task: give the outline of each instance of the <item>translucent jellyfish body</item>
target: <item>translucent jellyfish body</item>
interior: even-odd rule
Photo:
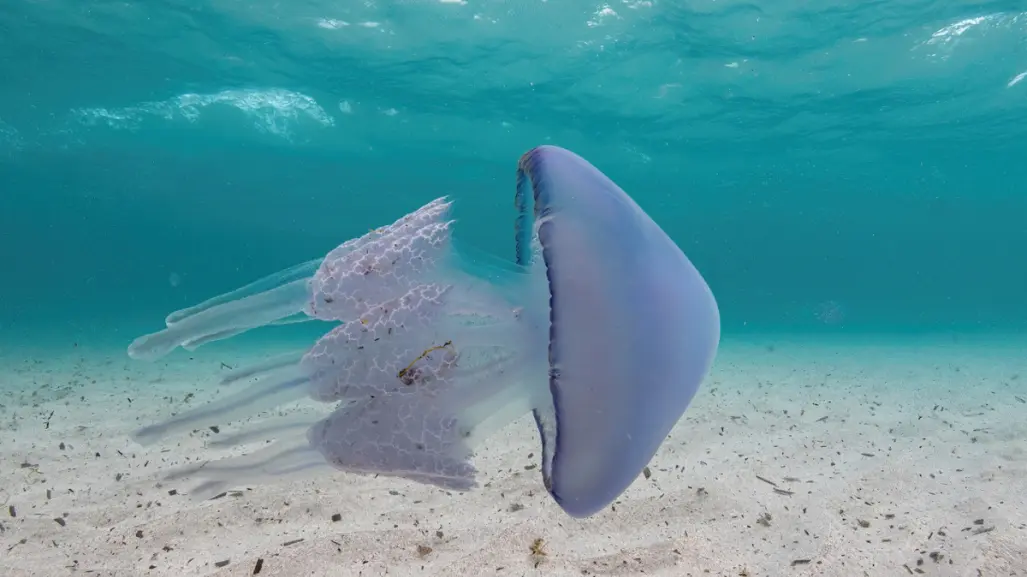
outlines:
[[[264,325],[315,319],[340,322],[307,350],[235,371],[225,381],[253,380],[249,388],[137,432],[137,439],[146,444],[211,423],[224,423],[304,397],[337,405],[331,414],[270,421],[218,442],[231,445],[275,437],[276,442],[258,451],[173,473],[206,479],[194,494],[211,495],[230,483],[308,474],[322,468],[397,476],[452,489],[467,490],[476,486],[472,451],[493,432],[531,411],[541,436],[542,481],[555,500],[570,516],[587,517],[608,505],[633,482],[685,410],[711,366],[719,341],[719,315],[715,299],[702,277],[676,245],[621,189],[585,160],[564,149],[548,146],[533,149],[521,157],[517,172],[515,262],[507,262],[463,251],[453,244],[449,200],[439,199],[389,225],[342,244],[319,261],[305,263],[168,317],[165,330],[137,339],[128,349],[132,358],[155,359],[178,347],[193,348]]]

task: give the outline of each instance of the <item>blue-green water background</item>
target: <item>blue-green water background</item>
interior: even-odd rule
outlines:
[[[1027,78],[1027,6],[1023,2],[906,0],[809,2],[524,0],[291,2],[207,0],[137,1],[7,0],[0,5],[0,327],[5,341],[39,330],[129,341],[137,329],[156,330],[164,314],[312,257],[447,193],[459,200],[459,236],[489,251],[513,257],[513,176],[518,155],[540,143],[560,144],[585,156],[629,192],[682,247],[707,278],[720,302],[725,333],[753,330],[895,331],[1014,330],[1027,326]]]

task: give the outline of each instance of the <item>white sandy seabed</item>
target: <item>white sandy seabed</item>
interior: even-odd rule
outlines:
[[[178,353],[157,364],[129,360],[123,350],[70,346],[46,353],[12,347],[0,349],[0,572],[5,577],[78,575],[117,576],[250,575],[273,576],[588,576],[595,575],[738,576],[1027,576],[1027,360],[1024,343],[994,338],[871,341],[769,337],[724,342],[712,375],[647,470],[614,506],[587,520],[569,519],[545,493],[537,468],[539,447],[534,426],[527,417],[491,438],[476,459],[483,487],[463,495],[395,479],[336,474],[276,485],[241,487],[218,499],[197,504],[188,497],[189,482],[160,484],[158,474],[178,464],[220,456],[204,444],[233,428],[205,429],[144,449],[127,437],[132,430],[242,385],[216,387],[217,374],[258,355],[215,345],[197,354]]]

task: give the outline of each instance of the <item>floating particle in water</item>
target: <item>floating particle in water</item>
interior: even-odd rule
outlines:
[[[171,287],[176,288],[181,284],[181,276],[177,273],[173,272],[169,274],[168,281]]]
[[[338,107],[340,111],[345,114],[352,114],[353,110],[352,105],[348,101],[344,100],[339,102]]]
[[[830,300],[821,303],[817,306],[814,313],[816,317],[822,322],[829,325],[837,325],[842,323],[845,319],[845,313],[844,309],[840,303],[834,300]]]

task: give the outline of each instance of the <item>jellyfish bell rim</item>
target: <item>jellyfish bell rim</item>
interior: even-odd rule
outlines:
[[[542,474],[546,488],[565,512],[579,518],[591,516],[613,502],[639,475],[688,406],[711,367],[720,339],[719,308],[706,282],[676,244],[621,188],[583,158],[564,148],[547,145],[528,150],[518,162],[516,204],[516,252],[519,265],[534,261],[544,267],[550,295],[549,390],[553,404],[533,411],[542,441]]]

